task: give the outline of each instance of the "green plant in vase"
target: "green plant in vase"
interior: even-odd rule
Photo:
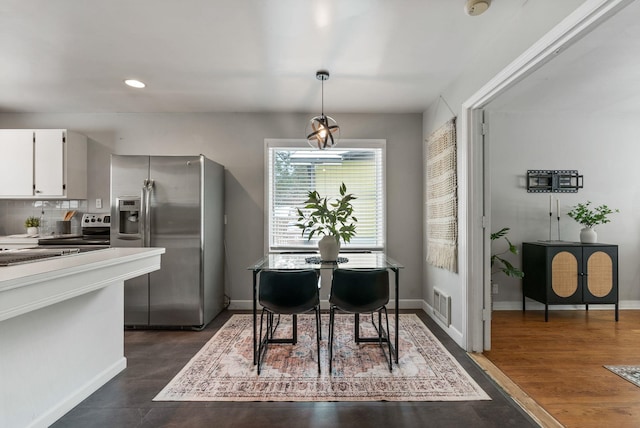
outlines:
[[[31,216],[26,219],[24,224],[27,230],[27,234],[30,235],[36,235],[38,232],[38,228],[40,225],[40,218]]]
[[[302,235],[307,234],[307,239],[311,240],[315,236],[323,236],[318,244],[321,255],[322,261],[336,261],[342,239],[347,244],[355,235],[357,219],[353,214],[353,206],[351,202],[358,198],[347,192],[346,184],[342,183],[340,187],[340,197],[331,203],[327,197],[321,197],[317,191],[309,191],[303,209],[297,208],[298,222],[296,226],[302,229]]]
[[[591,208],[591,201],[587,201],[586,203],[580,203],[572,207],[572,209],[568,212],[568,216],[572,218],[584,227],[581,231],[580,236],[580,241],[583,243],[597,243],[597,235],[595,230],[595,226],[601,224],[605,224],[610,222],[609,215],[613,213],[618,213],[619,209],[610,209],[607,205],[603,204],[597,207]]]

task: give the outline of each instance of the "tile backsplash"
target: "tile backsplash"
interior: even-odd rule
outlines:
[[[0,236],[19,234],[26,233],[24,223],[27,217],[31,216],[41,218],[44,214],[45,225],[40,227],[39,235],[49,235],[54,233],[56,229],[56,221],[62,220],[66,212],[72,210],[77,210],[71,221],[71,233],[79,234],[81,230],[80,224],[82,215],[87,212],[87,200],[0,200]]]

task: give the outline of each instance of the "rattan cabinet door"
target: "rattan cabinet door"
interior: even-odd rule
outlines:
[[[583,289],[583,299],[585,303],[616,303],[618,299],[617,256],[617,247],[583,247],[583,270],[584,274]]]
[[[578,293],[579,289],[579,261],[575,254],[568,251],[559,251],[551,258],[551,291],[557,298],[564,299],[570,298]]]
[[[548,291],[547,302],[557,304],[569,304],[580,303],[582,300],[582,278],[581,274],[582,258],[582,252],[580,247],[557,247],[547,247],[547,267],[549,271],[549,277],[547,285]]]

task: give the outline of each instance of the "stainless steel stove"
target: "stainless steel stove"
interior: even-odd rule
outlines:
[[[95,248],[105,248],[110,246],[110,230],[111,218],[110,214],[104,213],[85,213],[81,219],[82,235],[63,235],[39,239],[38,244],[40,246],[72,247],[87,246],[91,246]]]

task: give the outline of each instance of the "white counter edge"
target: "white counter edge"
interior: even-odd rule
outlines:
[[[0,322],[7,319],[100,289],[116,281],[122,281],[160,269],[161,255],[165,252],[165,248],[110,248],[103,250],[92,251],[64,257],[49,259],[32,263],[6,267],[0,267]],[[80,282],[71,279],[78,274],[84,274],[84,280]]]

